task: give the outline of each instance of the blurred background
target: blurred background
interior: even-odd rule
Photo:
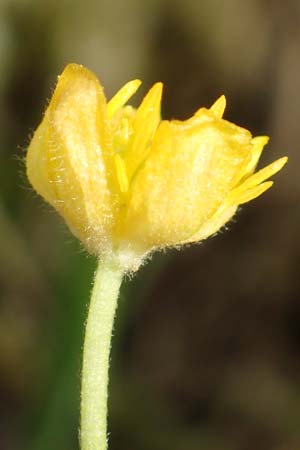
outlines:
[[[300,260],[299,217],[300,41],[300,4],[298,0],[198,0],[84,0],[0,0],[0,173],[1,177],[0,220],[0,448],[4,450],[78,450],[79,387],[83,328],[96,260],[84,253],[57,215],[34,194],[25,178],[23,160],[30,137],[38,124],[57,77],[68,62],[83,63],[99,76],[109,97],[128,80],[138,77],[145,81],[136,102],[157,79],[165,82],[163,113],[165,118],[187,118],[201,105],[209,105],[224,92],[228,100],[227,118],[259,134],[269,134],[272,138],[262,158],[261,166],[286,153],[290,159],[286,168],[278,175],[271,191],[241,209],[226,231],[201,244],[155,256],[122,290],[113,341],[109,406],[110,450],[298,450],[300,446],[300,304],[299,266]]]

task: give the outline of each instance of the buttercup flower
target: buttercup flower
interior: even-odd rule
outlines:
[[[280,158],[260,171],[253,173],[268,138],[263,136],[253,138],[250,132],[223,119],[226,98],[222,96],[209,108],[200,108],[189,120],[161,120],[160,111],[162,84],[157,82],[147,94],[138,108],[124,106],[140,85],[139,79],[129,82],[107,103],[101,84],[93,73],[79,65],[69,64],[60,76],[54,93],[41,124],[36,131],[29,146],[27,157],[27,171],[28,177],[35,190],[61,214],[72,231],[83,243],[89,252],[97,255],[113,253],[118,254],[122,265],[128,270],[135,270],[146,255],[156,249],[199,241],[215,233],[233,216],[238,206],[257,197],[272,186],[272,181],[265,181],[281,169],[287,161],[287,157]]]

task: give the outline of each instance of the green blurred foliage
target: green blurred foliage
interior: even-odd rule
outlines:
[[[267,134],[273,136],[263,159],[268,162],[283,154],[289,154],[290,161],[269,193],[242,209],[227,231],[201,245],[157,255],[131,280],[126,280],[121,294],[113,341],[109,406],[110,450],[295,450],[300,448],[299,416],[300,412],[299,241],[299,169],[298,133],[300,114],[300,8],[298,0],[289,0],[283,4],[278,0],[202,0],[154,0],[76,1],[1,0],[0,5],[0,166],[1,188],[0,211],[0,383],[1,393],[0,448],[7,450],[78,450],[79,387],[83,329],[95,263],[70,236],[59,217],[34,194],[26,180],[23,161],[29,139],[40,119],[58,74],[69,61],[81,63],[98,73],[109,97],[127,80],[138,77],[145,81],[137,100],[153,82],[160,79],[165,83],[163,113],[165,117],[187,118],[198,106],[211,104],[219,94],[226,93],[229,105],[226,117],[251,129],[254,134]]]

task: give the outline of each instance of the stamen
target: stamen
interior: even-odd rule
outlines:
[[[141,84],[140,80],[136,79],[129,82],[124,85],[112,98],[108,103],[107,106],[107,115],[110,120],[116,112],[121,108],[122,108],[138,89]]]
[[[287,157],[283,157],[270,164],[253,175],[248,178],[234,190],[237,192],[241,192],[249,189],[260,184],[282,169],[282,168],[286,163],[288,159]]]
[[[252,143],[251,158],[246,168],[245,174],[249,174],[253,172],[258,162],[263,150],[265,146],[269,141],[269,137],[267,136],[258,136],[254,138],[253,138],[251,142]]]
[[[125,194],[128,190],[129,184],[127,175],[126,171],[126,167],[124,162],[122,158],[121,158],[119,154],[115,154],[115,161],[117,176],[121,192]]]
[[[137,111],[133,126],[134,126],[134,133],[132,143],[126,155],[126,165],[128,169],[128,173],[130,178],[146,156],[149,143],[153,137],[156,130],[161,119],[160,113],[162,90],[163,86],[162,83],[156,83],[149,91],[143,100]]]
[[[267,190],[273,185],[273,181],[268,181],[263,183],[262,183],[254,187],[234,196],[232,200],[236,200],[229,203],[233,204],[237,204],[239,205],[245,203],[246,203],[256,198],[262,194]]]
[[[213,104],[210,108],[210,112],[211,110],[215,115],[216,117],[221,119],[223,116],[226,106],[226,99],[224,95],[221,95]]]

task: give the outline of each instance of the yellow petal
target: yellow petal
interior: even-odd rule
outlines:
[[[81,239],[91,252],[98,252],[106,240],[112,223],[110,219],[112,212],[111,196],[113,192],[109,179],[113,168],[107,166],[111,153],[109,136],[105,127],[106,119],[106,102],[102,88],[97,79],[91,72],[81,66],[72,64],[67,66],[63,73],[59,78],[56,88],[42,124],[37,130],[29,147],[27,157],[27,171],[29,178],[35,189],[49,201],[61,214],[75,235]]]
[[[51,179],[49,179],[48,168],[48,152],[43,150],[49,146],[49,140],[48,133],[49,125],[48,114],[45,114],[44,119],[35,132],[28,149],[26,161],[26,166],[27,176],[31,184],[38,193],[49,203],[53,205],[54,199],[56,198],[55,187]]]
[[[231,181],[248,155],[251,135],[244,130],[236,128],[236,134],[232,133],[231,126],[226,133],[226,123],[219,127],[217,122],[212,124],[195,118],[185,122],[162,122],[159,127],[155,136],[149,156],[137,174],[132,186],[132,194],[128,209],[126,221],[127,232],[141,241],[147,241],[147,245],[156,246],[176,245],[196,233],[205,222],[212,216],[231,189]]]
[[[149,151],[151,142],[158,125],[161,119],[160,114],[162,90],[163,86],[162,83],[156,83],[149,91],[143,100],[140,106],[137,110],[133,126],[134,128],[134,132],[132,138],[131,143],[125,156],[125,159],[129,178],[130,180],[136,170],[146,157]]]
[[[141,84],[140,80],[136,79],[129,82],[124,85],[112,98],[108,103],[107,106],[107,115],[110,120],[116,112],[122,108],[138,89]]]
[[[221,204],[221,205],[217,210],[212,216],[212,217],[205,222],[203,224],[197,232],[190,237],[181,243],[184,244],[189,243],[198,242],[211,236],[218,232],[221,228],[225,226],[230,220],[234,215],[237,209],[237,205],[225,205]]]

